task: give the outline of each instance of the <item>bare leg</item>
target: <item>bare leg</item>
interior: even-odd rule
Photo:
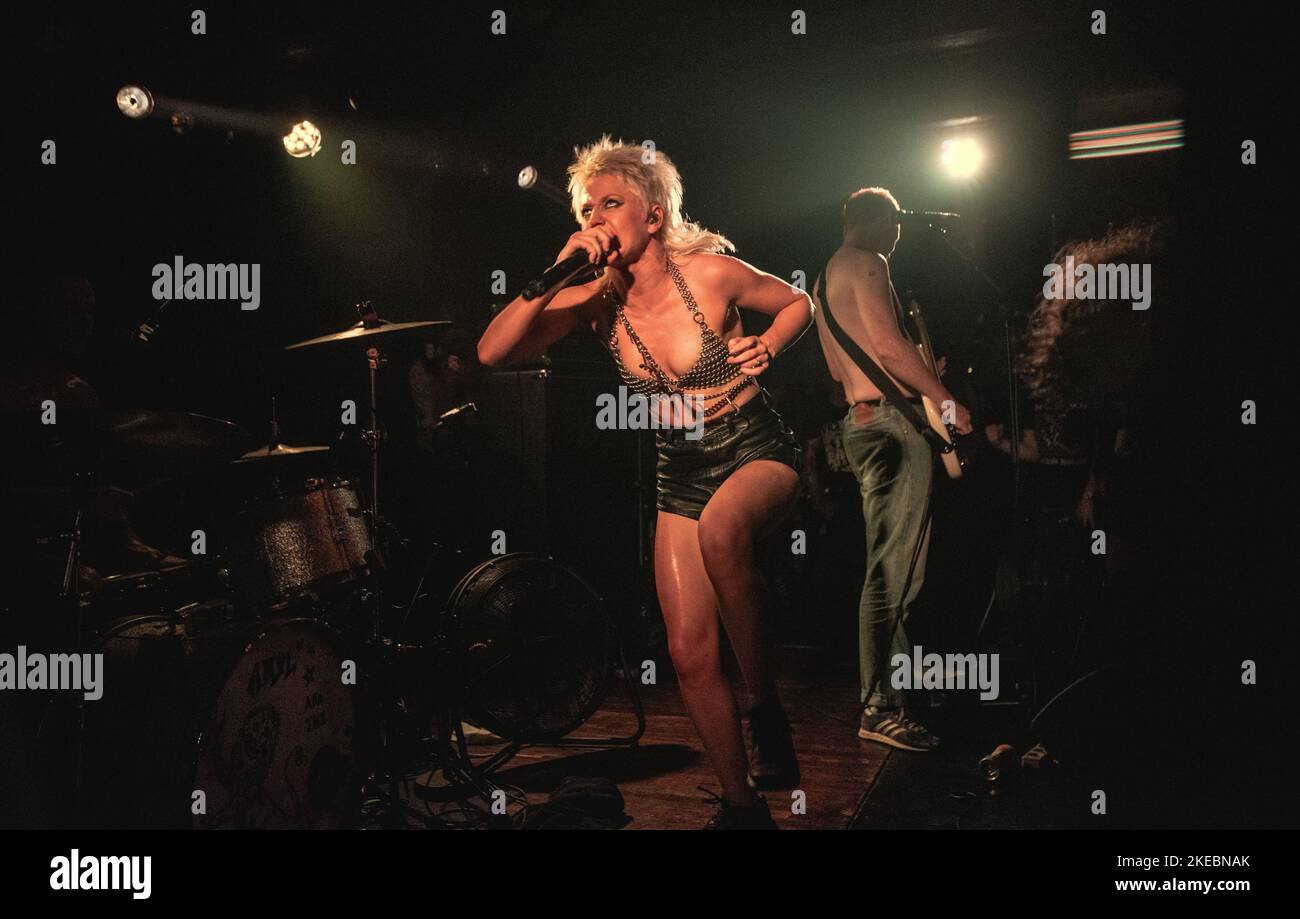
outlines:
[[[686,708],[721,784],[723,797],[731,803],[749,805],[757,800],[747,784],[748,765],[734,697],[721,668],[717,602],[701,557],[696,520],[660,511],[656,530],[655,557],[657,591],[667,630],[669,648]]]
[[[795,495],[799,478],[793,469],[776,461],[762,460],[749,463],[730,475],[706,505],[699,522],[699,543],[704,565],[718,601],[722,620],[746,682],[749,708],[775,694],[775,669],[767,627],[768,589],[753,552],[756,540],[774,523]]]

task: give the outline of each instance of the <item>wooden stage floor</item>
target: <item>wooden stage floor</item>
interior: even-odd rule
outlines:
[[[657,685],[640,687],[647,725],[636,749],[526,748],[494,775],[497,783],[524,789],[530,804],[542,804],[558,783],[569,776],[601,776],[616,782],[625,800],[625,811],[632,819],[626,829],[700,829],[714,810],[699,785],[716,792],[720,790],[686,713],[674,678],[670,675]],[[845,829],[890,754],[888,748],[857,739],[857,670],[842,667],[807,675],[781,678],[778,687],[790,719],[802,774],[800,789],[805,793],[806,813],[792,813],[794,797],[791,791],[770,792],[766,795],[780,829]],[[636,723],[631,697],[621,680],[613,684],[603,707],[573,736],[580,737],[612,737],[632,734]],[[475,745],[475,760],[496,748]],[[731,680],[739,698],[740,680],[734,673]],[[783,658],[799,651],[787,648]]]

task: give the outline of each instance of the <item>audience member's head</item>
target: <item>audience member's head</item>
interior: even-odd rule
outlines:
[[[1039,413],[1058,421],[1074,411],[1097,423],[1124,424],[1151,410],[1168,385],[1169,354],[1164,332],[1182,304],[1177,293],[1182,281],[1166,256],[1167,224],[1150,223],[1114,229],[1099,238],[1072,242],[1062,247],[1053,259],[1063,275],[1071,263],[1076,273],[1081,266],[1124,266],[1131,273],[1149,267],[1146,309],[1134,309],[1133,298],[1097,297],[1098,292],[1062,290],[1060,296],[1041,295],[1029,321],[1019,372]]]

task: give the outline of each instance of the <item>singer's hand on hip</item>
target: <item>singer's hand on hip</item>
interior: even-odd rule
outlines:
[[[738,365],[742,373],[756,377],[769,367],[773,356],[767,343],[759,336],[741,336],[732,339],[727,343],[730,355],[727,359],[727,363]]]

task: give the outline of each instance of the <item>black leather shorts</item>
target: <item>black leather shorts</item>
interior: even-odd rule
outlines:
[[[786,464],[799,473],[802,450],[797,440],[771,405],[771,396],[760,388],[760,394],[722,419],[706,425],[701,437],[689,439],[692,429],[667,429],[657,432],[657,506],[659,510],[698,520],[707,502],[729,476],[746,463],[758,460],[773,460]]]

